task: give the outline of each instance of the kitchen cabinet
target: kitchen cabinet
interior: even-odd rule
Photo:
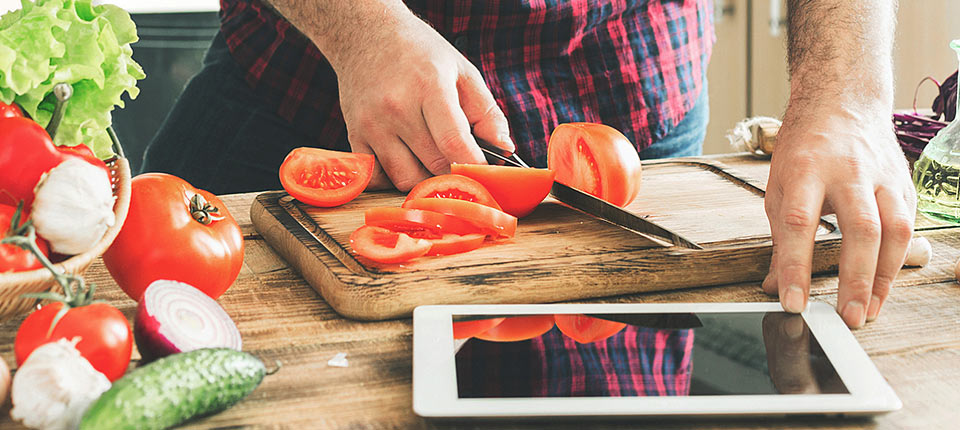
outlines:
[[[724,135],[737,121],[746,117],[760,115],[778,117],[782,116],[789,94],[786,53],[786,0],[715,0],[715,24],[717,39],[708,73],[710,84],[711,116],[704,147],[705,154],[723,153],[732,151]],[[956,55],[947,47],[950,40],[960,38],[960,3],[955,0],[900,1],[897,15],[898,23],[895,35],[894,67],[895,71],[895,108],[910,108],[913,104],[914,93],[918,83],[927,75],[942,80],[957,68]],[[917,104],[919,108],[929,108],[937,88],[929,82],[920,88]]]

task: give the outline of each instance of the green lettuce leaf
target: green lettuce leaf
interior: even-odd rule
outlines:
[[[16,102],[26,113],[44,127],[49,122],[54,108],[53,86],[60,82],[70,83],[74,90],[54,140],[55,144],[72,146],[84,142],[101,158],[109,157],[113,152],[106,129],[111,123],[111,112],[115,106],[123,107],[121,96],[125,91],[132,100],[140,93],[135,84],[146,75],[133,58],[130,44],[138,40],[135,26],[127,12],[113,5],[92,5],[90,0],[21,0],[22,8],[0,16],[0,100],[6,103]]]

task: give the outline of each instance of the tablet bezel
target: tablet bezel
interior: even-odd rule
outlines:
[[[718,313],[783,311],[779,303],[681,303],[659,304],[554,304],[532,305],[444,305],[422,306],[415,309],[413,328],[413,409],[417,415],[434,418],[472,417],[477,418],[515,418],[560,417],[783,415],[806,414],[874,415],[899,409],[903,405],[832,307],[826,303],[813,302],[801,314],[850,394],[735,395],[662,397],[604,397],[460,399],[457,394],[454,346],[451,315],[513,315],[571,313],[596,314],[625,313]]]

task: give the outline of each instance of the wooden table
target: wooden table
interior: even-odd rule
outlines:
[[[222,428],[257,427],[370,429],[485,428],[544,428],[544,423],[429,423],[414,415],[411,408],[411,321],[359,322],[342,318],[254,232],[247,212],[255,193],[225,196],[224,200],[244,228],[246,249],[245,264],[237,282],[219,300],[236,322],[243,336],[244,349],[262,358],[269,368],[280,360],[283,369],[266,379],[249,397],[228,411],[189,424],[189,428]],[[960,420],[960,285],[954,280],[953,265],[960,256],[960,228],[940,228],[917,233],[930,239],[935,254],[929,266],[903,270],[878,320],[853,333],[903,401],[904,409],[875,419],[790,419],[683,421],[655,422],[638,420],[618,423],[584,422],[563,425],[550,423],[549,428],[783,428],[798,429],[821,428],[936,429],[955,428]],[[755,283],[606,298],[606,302],[740,302],[777,300],[765,295]],[[132,320],[135,306],[117,287],[99,261],[88,271],[87,278],[97,283],[100,297],[117,306]],[[0,356],[13,366],[13,339],[22,317],[0,324]],[[813,300],[836,304],[836,276],[816,277],[812,287]],[[724,162],[765,179],[767,163],[743,156],[722,158]],[[348,354],[349,368],[329,367],[326,362],[340,351]],[[9,419],[9,403],[0,408],[0,429],[21,428]],[[929,224],[918,218],[918,227]]]

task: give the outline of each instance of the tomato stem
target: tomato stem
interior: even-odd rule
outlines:
[[[204,225],[209,225],[216,219],[221,219],[219,216],[219,209],[215,206],[211,205],[201,194],[195,194],[190,201],[190,208],[191,216],[197,221]]]

